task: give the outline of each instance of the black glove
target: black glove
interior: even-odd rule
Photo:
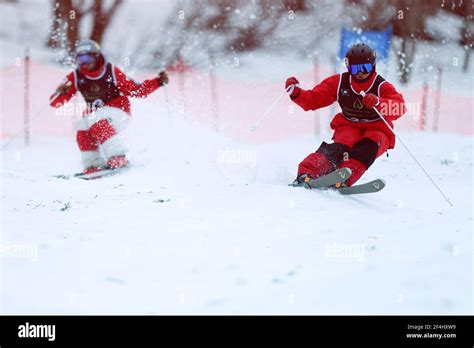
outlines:
[[[161,71],[158,76],[158,80],[159,86],[163,86],[169,83],[169,78],[166,72],[167,71]]]

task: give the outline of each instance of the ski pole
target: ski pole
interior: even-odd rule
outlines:
[[[29,128],[32,123],[41,115],[42,115],[45,110],[49,107],[49,103],[42,108],[42,109],[36,113],[34,117],[32,117],[30,121],[23,126],[21,131],[11,137],[6,141],[2,147],[2,151],[6,149],[11,143],[21,135],[22,135],[25,130],[25,129]]]
[[[167,86],[163,86],[164,94],[165,98],[165,102],[168,116],[170,123],[171,124],[172,119],[170,109],[168,93],[168,89]]]
[[[252,124],[251,131],[254,132],[255,132],[260,124],[266,119],[270,112],[273,108],[279,101],[281,99],[282,99],[285,94],[290,90],[291,86],[291,85],[286,88],[286,89],[279,97],[274,100],[268,108],[262,115],[258,121],[253,125]]]
[[[427,177],[443,197],[450,206],[454,206],[453,205],[449,199],[435,182],[429,174],[422,165],[417,159],[414,155],[404,143],[400,137],[396,134],[394,130],[390,125],[382,114],[377,110],[375,106],[374,105],[373,109],[378,115],[390,130],[395,136],[397,140],[398,140],[421,169]],[[359,93],[364,97],[366,94],[363,90]]]
[[[168,90],[166,85],[164,85],[163,88],[165,98],[165,102],[167,111],[168,117],[171,123],[171,116],[169,103]],[[165,72],[165,70],[163,70],[159,73]]]

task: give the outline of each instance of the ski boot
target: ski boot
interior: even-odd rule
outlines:
[[[106,167],[108,169],[116,170],[122,168],[128,167],[129,163],[129,162],[125,155],[120,155],[122,156],[114,156],[109,158],[107,162]]]
[[[313,179],[309,174],[300,174],[293,182],[291,185],[294,186],[299,186],[303,187],[307,189],[312,189],[312,188],[308,183],[309,181]]]

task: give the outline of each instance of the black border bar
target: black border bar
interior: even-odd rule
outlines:
[[[398,346],[402,345],[431,347],[437,346],[455,347],[459,346],[474,347],[474,324],[472,316],[194,316],[0,316],[0,348],[7,348],[17,346],[62,346],[74,344],[89,347],[95,345],[115,345],[140,346],[150,344],[221,345],[235,344],[240,345],[284,345],[289,346],[312,345],[387,345]],[[55,325],[55,341],[49,341],[47,337],[25,338],[19,336],[19,327],[26,324],[33,325]],[[417,333],[418,337],[407,337]]]

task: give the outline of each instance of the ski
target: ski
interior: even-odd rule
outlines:
[[[88,174],[84,174],[80,173],[79,174],[75,174],[74,177],[85,180],[92,180],[115,175],[122,173],[129,170],[129,167],[122,167],[124,168],[110,169],[105,169],[92,173]]]
[[[315,179],[307,178],[304,183],[299,183],[295,182],[289,185],[291,186],[298,187],[304,187],[310,189],[333,189],[344,195],[375,193],[381,191],[385,186],[385,182],[381,179],[377,179],[363,184],[351,186],[343,186],[344,182],[348,180],[352,173],[350,169],[346,168],[341,168],[327,175]]]
[[[349,168],[340,168],[324,176],[314,179],[307,177],[304,183],[293,183],[289,185],[292,186],[299,187],[301,186],[313,189],[319,189],[328,188],[332,186],[339,186],[349,179],[352,173]]]
[[[385,186],[385,182],[381,179],[377,179],[363,184],[351,186],[349,187],[343,187],[334,189],[343,195],[363,194],[372,193],[373,193],[381,191]]]
[[[87,174],[79,173],[71,175],[57,175],[53,176],[56,178],[63,179],[68,179],[75,178],[85,180],[92,180],[111,176],[122,173],[130,169],[130,167],[122,167],[124,168],[119,168],[115,169],[105,168],[101,170],[91,173]]]

